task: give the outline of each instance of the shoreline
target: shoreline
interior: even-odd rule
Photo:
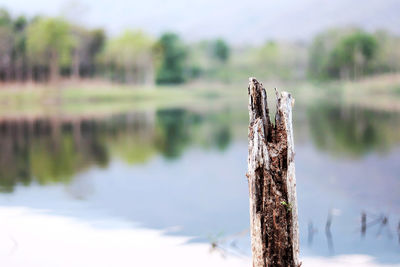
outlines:
[[[247,106],[246,81],[242,84],[234,83],[230,84],[212,83],[194,83],[171,86],[146,86],[114,84],[97,80],[72,81],[68,80],[61,82],[57,89],[49,84],[29,84],[9,83],[0,85],[0,117],[26,116],[42,116],[58,114],[110,114],[135,110],[155,109],[173,107],[207,108],[208,109],[222,106],[235,108],[239,105]],[[400,74],[368,77],[359,81],[335,81],[320,83],[309,81],[293,81],[287,82],[266,80],[263,84],[268,91],[275,87],[279,90],[292,91],[297,103],[308,105],[317,99],[322,99],[334,103],[358,106],[362,108],[388,112],[400,112]],[[269,92],[269,100],[274,96]]]

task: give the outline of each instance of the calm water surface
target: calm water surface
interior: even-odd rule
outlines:
[[[184,255],[184,247],[208,246],[211,253],[226,261],[231,257],[248,259],[250,253],[247,180],[244,175],[247,167],[247,131],[248,115],[245,102],[243,107],[214,109],[175,109],[136,111],[99,118],[87,116],[52,116],[40,118],[3,118],[0,123],[0,214],[2,220],[0,235],[1,258],[13,266],[30,266],[30,262],[41,262],[45,266],[46,259],[58,255],[56,251],[40,251],[41,241],[51,247],[50,237],[59,235],[64,226],[55,226],[71,223],[89,228],[82,230],[81,238],[72,234],[75,241],[80,244],[89,238],[90,228],[117,232],[121,229],[136,231],[147,238],[155,232],[162,237],[178,238]],[[400,114],[375,111],[330,103],[301,105],[296,103],[295,120],[296,169],[302,257],[334,259],[341,255],[368,255],[377,264],[400,264]],[[129,235],[125,234],[113,241],[101,237],[98,245],[112,241],[122,245]],[[85,266],[93,255],[82,253],[80,262]],[[65,250],[60,257],[68,258],[68,245],[54,250]],[[30,242],[26,236],[37,232]],[[121,259],[129,263],[137,262],[133,259]],[[362,213],[367,225],[362,227]],[[53,246],[58,246],[63,241],[58,240]],[[164,264],[175,265],[173,260]],[[64,235],[67,244],[69,234]],[[129,252],[135,254],[135,246]]]

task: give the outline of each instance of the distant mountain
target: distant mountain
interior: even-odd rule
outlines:
[[[16,0],[0,0],[0,6],[5,6],[16,14],[25,13],[32,15],[39,13],[55,15],[62,13],[73,19],[86,23],[92,26],[103,26],[112,34],[118,33],[125,28],[140,28],[155,35],[167,30],[176,31],[189,40],[194,40],[206,38],[223,37],[234,43],[259,43],[269,39],[307,40],[320,31],[330,27],[345,26],[359,26],[368,30],[385,29],[400,35],[400,0],[228,0],[144,0],[136,1],[114,0],[82,0],[78,2],[59,0],[38,0],[34,1]],[[81,12],[74,12],[74,7]]]

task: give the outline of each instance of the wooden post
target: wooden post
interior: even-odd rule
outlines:
[[[248,136],[249,145],[248,158],[248,178],[250,198],[250,219],[253,267],[282,266],[297,267],[301,265],[299,261],[299,242],[297,208],[296,186],[294,156],[294,147],[292,123],[292,108],[294,100],[289,93],[285,92],[280,93],[275,90],[277,103],[277,107],[274,126],[271,122],[269,116],[269,111],[267,103],[267,94],[261,83],[254,78],[249,78],[249,85],[248,89],[249,101],[248,107],[250,120]]]

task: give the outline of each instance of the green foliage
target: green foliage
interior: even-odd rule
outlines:
[[[374,36],[363,32],[357,32],[348,36],[347,36],[340,41],[334,49],[331,54],[328,66],[329,73],[333,76],[340,77],[344,76],[358,78],[364,71],[368,71],[368,68],[378,49],[377,41]]]
[[[103,29],[89,30],[80,26],[70,24],[61,18],[46,18],[37,16],[29,21],[26,17],[20,16],[13,19],[6,10],[0,8],[0,79],[7,80],[14,79],[19,81],[32,79],[39,80],[46,80],[57,76],[61,66],[62,74],[68,74],[72,73],[83,76],[93,76],[95,71],[95,58],[102,48],[104,42],[106,38]]]
[[[71,58],[70,55],[71,50],[76,44],[74,39],[70,33],[70,27],[69,23],[62,19],[58,18],[39,18],[32,23],[28,28],[27,35],[27,50],[29,58],[33,62],[49,63],[51,61],[57,65],[61,62],[65,65],[70,63]]]
[[[310,53],[309,66],[308,72],[310,77],[315,79],[319,79],[326,78],[326,67],[328,63],[328,57],[326,56],[328,52],[322,36],[317,36],[314,40],[310,49]]]
[[[228,58],[229,60],[230,53],[230,49],[228,45],[225,41],[221,39],[218,39],[212,43],[212,54],[214,58],[223,63],[227,62]]]
[[[394,36],[385,31],[379,30],[374,35],[378,43],[378,50],[370,67],[375,72],[383,73],[384,72],[400,72],[400,36]]]
[[[277,42],[273,41],[269,41],[261,46],[249,50],[248,56],[248,61],[242,60],[246,63],[247,67],[253,75],[261,77],[265,79],[277,79],[284,80],[302,78],[304,75],[303,71],[306,60],[304,56],[307,54],[304,44],[299,43]]]
[[[148,73],[152,71],[153,67],[153,40],[142,32],[140,31],[131,31],[127,30],[121,35],[108,41],[101,59],[104,63],[121,70],[125,73],[124,81],[131,82],[139,81],[144,82]]]
[[[159,51],[161,56],[159,65],[157,69],[156,80],[157,84],[177,84],[185,82],[185,61],[187,54],[186,48],[183,43],[180,39],[178,35],[171,33],[167,33],[162,35],[158,42],[157,47]]]
[[[12,21],[11,17],[9,13],[6,9],[2,8],[0,10],[0,26],[7,26],[11,25]]]
[[[28,24],[27,20],[24,16],[20,16],[15,20],[13,25],[14,29],[14,49],[13,53],[14,59],[21,69],[21,65],[23,65],[23,61],[25,56],[26,56],[26,28]]]
[[[99,53],[102,49],[104,45],[106,38],[106,36],[103,29],[96,29],[90,31],[91,40],[89,46],[89,52],[93,59],[95,57],[97,53]]]
[[[0,67],[8,68],[11,64],[11,54],[13,49],[14,43],[14,39],[12,25],[12,20],[8,12],[4,9],[0,9]]]
[[[291,204],[286,202],[287,201],[281,201],[281,203],[285,208],[286,206],[287,211],[290,212],[291,212],[293,207],[292,206]]]
[[[11,57],[11,53],[13,49],[14,43],[14,36],[10,27],[4,26],[0,26],[0,59],[4,59],[0,61],[0,65],[10,63]]]
[[[139,31],[125,31],[122,35],[110,40],[106,45],[104,56],[105,60],[109,62],[112,62],[122,67],[131,67],[135,65],[142,57],[147,56],[151,53],[152,44],[152,40],[147,36],[143,33]]]
[[[26,18],[27,17],[22,16],[18,16],[20,17],[16,18],[13,24],[14,29],[16,32],[20,32],[24,30],[28,24],[28,22]]]
[[[279,45],[275,42],[269,41],[259,48],[255,53],[256,60],[258,66],[262,66],[262,69],[267,72],[270,76],[276,76],[280,74],[283,70],[282,66],[279,66],[279,65],[281,61],[281,56],[280,45]]]
[[[331,29],[316,35],[309,49],[308,76],[314,79],[325,79],[329,78],[328,71],[327,71],[331,53],[341,38],[354,32],[353,30],[347,31],[349,30],[344,31],[343,29]]]
[[[76,25],[71,26],[71,34],[74,39],[75,46],[71,53],[72,55],[72,64],[71,68],[72,74],[76,79],[79,76],[93,76],[95,71],[96,57],[103,47],[105,39],[105,35],[102,29],[90,30]]]
[[[309,73],[310,77],[319,79],[334,78],[351,78],[356,79],[362,76],[376,71],[373,66],[375,58],[379,53],[379,40],[374,35],[358,30],[353,30],[347,33],[344,31],[332,30],[317,36],[314,40],[310,50],[309,69]]]
[[[12,64],[12,54],[15,43],[15,37],[13,33],[12,20],[8,12],[4,9],[0,9],[0,69],[2,68],[8,70],[6,72],[9,77],[10,73],[9,70]]]

